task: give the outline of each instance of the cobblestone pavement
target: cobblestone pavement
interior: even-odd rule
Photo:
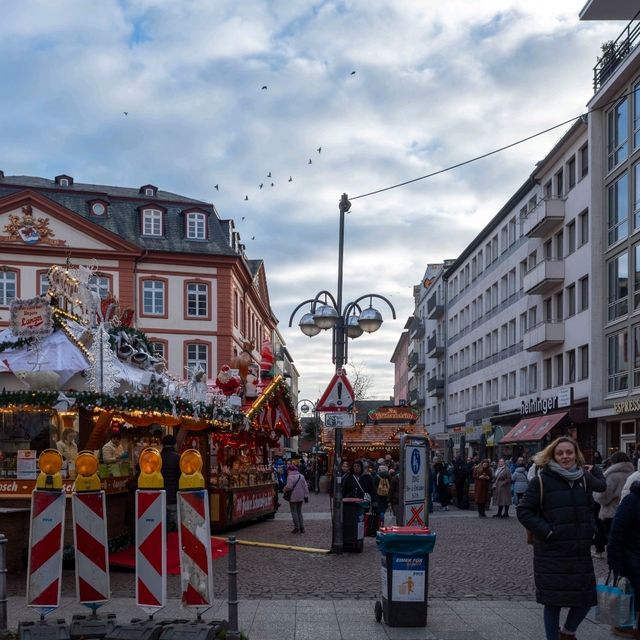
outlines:
[[[431,598],[463,599],[478,598],[486,600],[533,599],[532,552],[525,540],[525,532],[513,514],[509,519],[490,518],[496,510],[490,510],[488,519],[479,519],[474,511],[458,511],[453,507],[447,512],[438,511],[431,515],[430,526],[437,536],[434,552],[430,555],[429,594]],[[366,538],[364,552],[336,555],[238,545],[238,597],[245,599],[332,599],[337,598],[358,599],[378,597],[380,590],[380,556],[373,538]],[[230,532],[240,541],[274,542],[323,549],[329,549],[331,542],[330,500],[326,494],[311,495],[309,504],[304,505],[305,534],[293,534],[291,521],[286,502],[275,519],[253,523]],[[134,573],[130,572],[111,571],[112,597],[133,597],[135,593]],[[227,557],[214,560],[214,586],[217,597],[225,593],[227,584]],[[25,594],[25,571],[20,575],[8,575],[9,596]],[[63,595],[72,596],[74,592],[74,571],[65,571]],[[179,593],[178,576],[168,576],[168,597],[176,597]],[[597,575],[604,573],[606,566],[604,560],[595,560]]]

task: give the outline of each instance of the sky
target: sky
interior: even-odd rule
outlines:
[[[580,22],[577,18],[585,0],[446,0],[266,1],[262,0],[4,0],[0,28],[0,166],[6,175],[52,176],[69,173],[78,182],[135,187],[149,182],[161,189],[214,203],[221,219],[233,218],[250,259],[264,259],[272,307],[300,377],[300,398],[317,399],[333,376],[330,332],[308,339],[296,328],[303,309],[287,327],[295,306],[324,289],[337,293],[339,198],[346,192],[353,203],[345,224],[344,302],[371,293],[383,295],[395,305],[396,321],[384,303],[376,304],[386,320],[379,331],[350,342],[349,358],[370,380],[369,397],[387,400],[393,393],[392,354],[413,307],[413,286],[421,281],[426,265],[457,257],[516,190],[565,131],[563,127],[490,158],[403,187],[362,198],[355,197],[416,178],[482,154],[582,114],[592,93],[592,70],[603,42],[617,37],[625,25],[619,22]]]

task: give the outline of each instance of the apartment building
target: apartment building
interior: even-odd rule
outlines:
[[[406,405],[409,393],[408,390],[408,357],[409,333],[407,329],[413,318],[414,317],[410,317],[405,325],[405,329],[401,334],[390,360],[394,367],[394,376],[393,403],[395,406]]]

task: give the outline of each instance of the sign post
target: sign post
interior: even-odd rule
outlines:
[[[401,521],[397,524],[405,526],[428,526],[429,469],[429,442],[426,436],[409,435],[405,434],[400,437],[400,465],[401,469],[400,482],[400,510]]]

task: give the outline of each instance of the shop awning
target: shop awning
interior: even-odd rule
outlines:
[[[519,442],[532,441],[539,441],[555,426],[565,417],[567,416],[567,412],[562,412],[536,417],[523,419],[519,422],[501,439],[500,444]]]

